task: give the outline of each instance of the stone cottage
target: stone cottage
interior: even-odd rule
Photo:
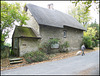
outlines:
[[[13,48],[12,48],[14,52],[15,52],[17,56],[21,56],[26,53],[32,51],[36,51],[38,48],[39,44],[40,44],[47,41],[52,38],[56,38],[60,39],[60,42],[63,43],[66,41],[68,41],[70,46],[69,48],[71,51],[80,49],[81,41],[82,43],[83,31],[87,30],[76,20],[76,19],[69,15],[56,10],[53,10],[44,8],[31,4],[26,4],[25,8],[24,8],[27,13],[27,14],[30,19],[30,20],[27,21],[27,25],[23,26],[24,27],[18,26],[16,27],[12,37],[12,44]],[[17,45],[17,49],[16,47]]]

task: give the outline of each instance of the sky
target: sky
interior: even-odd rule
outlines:
[[[69,11],[70,7],[72,7],[73,4],[69,1],[7,1],[5,2],[12,3],[17,2],[21,4],[22,5],[24,5],[26,2],[26,4],[30,3],[44,8],[48,8],[48,6],[47,5],[51,3],[53,3],[53,6],[55,10],[58,10],[64,13],[67,13],[68,15],[68,9]],[[93,3],[93,6],[89,9],[91,10],[90,15],[92,18],[91,22],[95,22],[94,21],[96,18],[96,22],[99,23],[99,13],[98,15],[96,10],[95,12],[95,6]],[[10,35],[8,39],[7,38],[6,43],[10,43],[11,45],[12,41],[12,38],[11,40],[14,29],[10,32]]]

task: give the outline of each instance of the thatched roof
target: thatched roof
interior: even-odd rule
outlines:
[[[32,15],[33,15],[36,20],[38,24],[43,25],[45,25],[50,26],[64,28],[62,27],[66,26],[79,29],[84,30],[86,30],[76,19],[69,15],[56,10],[52,10],[44,8],[31,4],[26,4],[26,6],[30,11]]]
[[[39,37],[38,37],[36,33],[34,32],[32,28],[19,26],[16,26],[15,30],[14,31],[13,37],[17,37],[30,38],[41,38]]]

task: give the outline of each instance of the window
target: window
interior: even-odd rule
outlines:
[[[68,37],[67,36],[67,33],[65,29],[63,32],[64,32],[64,38]]]

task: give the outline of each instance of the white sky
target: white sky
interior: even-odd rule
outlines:
[[[7,1],[5,2],[12,3],[17,2],[23,5],[26,3],[27,5],[29,3],[39,6],[46,8],[48,8],[47,5],[51,3],[53,3],[53,6],[55,10],[58,10],[65,13],[68,13],[68,11],[73,4],[69,1]],[[94,21],[96,18],[96,22],[99,23],[99,13],[98,15],[94,8],[95,5],[94,5],[90,8],[91,12],[90,10],[90,15],[92,18],[91,22],[95,22]],[[10,43],[11,45],[12,40],[12,38],[11,40],[13,32],[11,32],[9,37],[6,42],[6,43]]]

